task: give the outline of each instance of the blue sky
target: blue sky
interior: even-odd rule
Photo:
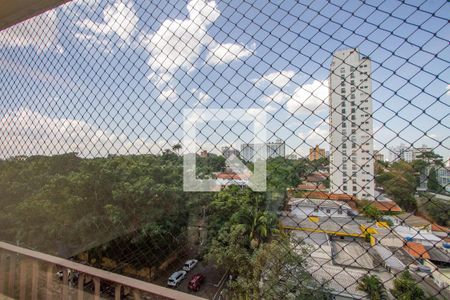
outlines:
[[[372,60],[375,148],[401,144],[429,145],[446,158],[450,155],[449,125],[450,121],[449,85],[450,29],[445,12],[449,12],[450,6],[446,1],[314,1],[216,1],[149,1],[92,0],[73,2],[0,33],[0,157],[24,154],[46,154],[76,151],[86,156],[104,155],[108,153],[139,153],[154,152],[169,147],[182,139],[182,108],[264,108],[270,116],[268,126],[270,140],[286,139],[289,152],[305,155],[310,145],[320,144],[326,147],[325,139],[328,135],[327,80],[332,53],[338,49],[354,47]],[[230,124],[210,124],[215,130],[204,130],[199,142],[209,150],[231,143],[236,146],[250,139],[249,131],[242,124],[229,131]]]

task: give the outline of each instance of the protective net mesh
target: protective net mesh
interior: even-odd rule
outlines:
[[[449,48],[448,1],[325,1],[89,0],[72,1],[0,32],[0,240],[5,242],[160,285],[176,285],[175,289],[209,299],[326,299],[330,298],[409,299],[450,299],[450,229]],[[193,266],[186,266],[186,279],[167,279],[189,259],[196,259]],[[0,269],[0,292],[6,287],[12,268]],[[71,289],[76,287],[81,274],[73,270],[68,275]],[[112,286],[102,282],[101,295],[114,295]],[[86,281],[82,290],[94,291],[94,281]],[[8,295],[16,298],[20,290],[11,288]],[[55,283],[66,276],[55,272]],[[205,277],[204,282],[191,276],[198,273]]]

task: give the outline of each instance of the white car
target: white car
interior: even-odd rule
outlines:
[[[193,259],[186,261],[183,267],[183,270],[188,272],[189,271],[191,270],[197,265],[198,261],[199,260]]]
[[[167,284],[168,286],[175,287],[186,277],[187,272],[182,270],[175,272],[169,277]]]

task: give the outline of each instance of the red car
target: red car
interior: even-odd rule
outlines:
[[[192,277],[188,284],[188,288],[191,290],[196,292],[200,290],[200,287],[203,282],[204,282],[205,278],[205,276],[204,275],[199,273],[192,276]]]

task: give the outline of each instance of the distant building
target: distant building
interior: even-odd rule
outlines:
[[[216,174],[216,186],[219,186],[221,190],[222,189],[228,186],[235,185],[235,186],[244,187],[248,186],[249,182],[249,177],[245,174],[239,174],[232,172],[228,172],[226,173],[220,173]]]
[[[240,152],[236,149],[230,146],[224,146],[226,147],[222,147],[222,155],[226,158],[228,158],[233,155],[237,157],[239,157]]]
[[[288,155],[287,154],[286,159],[293,160],[297,160],[298,158],[298,156],[296,154],[292,153]]]
[[[285,143],[283,140],[279,139],[277,139],[276,142],[271,142],[266,144],[267,148],[267,157],[270,158],[281,157],[285,157]]]
[[[208,151],[206,150],[202,150],[200,153],[200,157],[208,157]]]
[[[423,146],[418,148],[410,147],[409,147],[403,144],[400,145],[396,147],[393,147],[389,148],[389,161],[391,162],[395,162],[401,160],[403,160],[407,162],[411,162],[414,160],[420,159],[420,156],[422,153],[431,152],[433,149],[425,145],[421,145]]]
[[[305,191],[318,191],[327,192],[328,190],[326,186],[322,184],[302,183],[304,184],[299,184],[297,187],[298,190]]]
[[[448,192],[450,191],[450,168],[446,167],[440,167],[436,169],[436,175],[438,183]]]
[[[264,144],[242,144],[240,153],[241,157],[244,161],[254,161],[258,160],[279,157],[285,157],[285,142],[279,139],[275,142],[271,142]]]
[[[385,160],[384,155],[380,150],[374,150],[374,156],[375,160],[379,161],[383,161]]]
[[[413,149],[413,158],[414,160],[419,159],[421,154],[434,151],[434,150],[426,145],[422,145],[422,147],[416,148]]]
[[[390,147],[389,150],[389,161],[392,162],[396,162],[400,160],[405,160],[403,161],[411,162],[413,159],[413,152],[410,147],[407,146],[403,144],[400,145],[395,147]]]
[[[328,173],[324,172],[315,171],[310,174],[307,175],[305,179],[307,183],[313,183],[318,184],[323,182],[328,179],[329,175]]]
[[[344,193],[351,194],[361,199],[366,199],[370,200],[374,198],[374,175],[373,142],[372,98],[371,61],[366,57],[361,57],[357,49],[348,49],[335,52],[332,60],[329,81],[330,121],[330,134],[331,138],[330,147],[330,192],[335,193]]]
[[[346,203],[341,201],[325,200],[321,199],[299,198],[292,198],[288,204],[292,213],[293,214],[300,218],[309,216],[324,217],[345,217],[352,216],[357,214],[357,212],[352,210],[352,208]]]
[[[325,157],[326,156],[325,149],[321,148],[319,148],[319,145],[314,146],[316,147],[311,147],[309,151],[309,157],[308,157],[310,161],[312,161],[320,159]]]

